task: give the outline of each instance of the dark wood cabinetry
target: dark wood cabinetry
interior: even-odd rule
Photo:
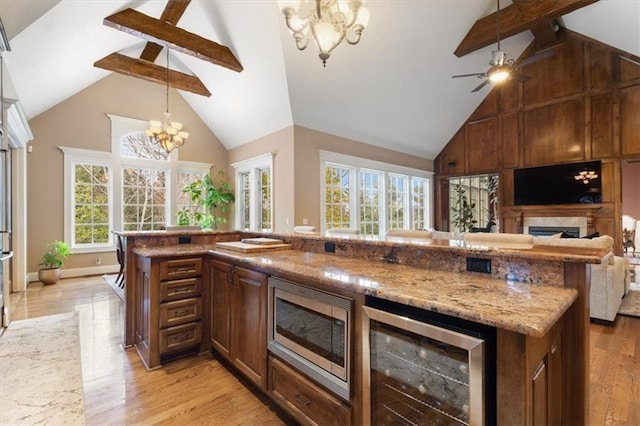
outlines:
[[[152,369],[160,366],[163,361],[192,350],[197,352],[202,342],[203,329],[201,320],[203,316],[202,293],[202,259],[198,257],[167,259],[161,259],[136,256],[136,292],[138,296],[136,301],[135,346],[147,368]]]
[[[333,395],[314,383],[298,372],[277,358],[271,357],[269,361],[269,394],[276,402],[303,424],[314,425],[342,425],[346,426],[351,424],[351,410],[349,406]]]
[[[261,273],[238,267],[216,260],[210,260],[210,299],[211,343],[212,347],[230,361],[234,366],[262,389],[267,389],[267,333],[266,329],[267,313],[267,276]]]
[[[448,191],[441,190],[448,177],[500,173],[499,219],[501,232],[516,232],[513,219],[513,169],[598,160],[603,161],[602,180],[602,200],[593,225],[594,231],[612,236],[615,241],[615,253],[622,254],[621,207],[622,203],[621,162],[640,157],[640,116],[637,112],[640,107],[640,67],[636,61],[629,60],[629,54],[568,31],[563,38],[563,43],[554,47],[554,55],[524,67],[523,73],[533,77],[524,84],[510,82],[495,86],[435,159],[436,180],[435,203],[436,209],[434,223],[437,229],[446,230],[448,226],[449,207],[447,203]],[[542,216],[551,216],[557,212],[550,208],[545,212],[541,205]]]

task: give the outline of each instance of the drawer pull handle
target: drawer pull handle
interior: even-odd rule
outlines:
[[[190,292],[191,287],[182,287],[184,288],[180,288],[174,289],[173,294],[179,294],[186,293]]]
[[[174,273],[180,273],[191,272],[195,272],[195,270],[189,267],[177,267],[174,269]]]
[[[188,308],[184,308],[182,309],[178,309],[174,310],[174,315],[178,316],[182,316],[186,315],[190,313],[190,311]]]
[[[311,403],[311,401],[305,398],[304,399],[300,393],[295,395],[295,399],[300,403],[306,406],[309,406]]]
[[[181,334],[180,334],[175,337],[175,341],[177,342],[181,342],[189,340],[190,336],[189,334],[185,333]]]

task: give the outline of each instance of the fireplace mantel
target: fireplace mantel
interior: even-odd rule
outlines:
[[[602,204],[571,204],[569,205],[541,205],[519,206],[509,206],[504,208],[507,216],[511,216],[515,219],[516,233],[524,233],[524,219],[534,217],[582,217],[586,218],[586,233],[590,234],[596,231],[595,218],[604,207]]]

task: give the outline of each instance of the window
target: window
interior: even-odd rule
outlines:
[[[271,153],[255,158],[232,164],[235,170],[236,188],[236,225],[238,229],[269,232],[273,230],[272,201],[273,192],[272,181],[273,158]]]
[[[148,122],[110,115],[112,130],[112,152],[96,151],[63,147],[65,170],[65,239],[75,253],[113,250],[115,244],[111,230],[154,230],[165,229],[167,225],[177,222],[176,213],[181,206],[188,205],[190,200],[182,191],[185,186],[210,171],[211,165],[203,163],[178,161],[178,152],[168,154],[149,140],[144,131]]]
[[[327,229],[343,227],[349,227],[351,222],[351,183],[351,169],[339,166],[327,165],[325,171],[325,223]]]
[[[360,172],[360,186],[359,190],[360,204],[360,223],[361,233],[367,236],[377,236],[380,232],[380,223],[381,199],[380,192],[382,189],[382,173],[374,171],[364,170]],[[341,226],[349,227],[348,223]]]
[[[93,164],[85,160],[73,163],[72,180],[74,185],[73,198],[74,214],[72,219],[71,238],[71,247],[83,246],[88,247],[112,244],[109,231],[111,204],[111,181],[110,177],[111,169],[108,164]]]
[[[161,230],[166,229],[166,171],[147,168],[125,167],[122,171],[122,194],[123,212],[122,223],[124,231]]]
[[[427,210],[428,202],[427,198],[429,195],[429,183],[428,179],[412,177],[411,180],[411,192],[412,196],[411,200],[412,218],[412,224],[411,229],[427,229],[427,221],[429,214]]]
[[[322,226],[322,232],[335,227],[358,228],[361,234],[374,239],[383,237],[389,229],[425,229],[431,226],[431,172],[424,171],[325,151],[320,151],[321,171],[323,175],[321,193],[321,215],[324,219]]]
[[[388,208],[388,230],[399,229],[406,229],[405,220],[405,207],[407,204],[408,197],[407,184],[408,176],[389,174],[388,179],[387,210]]]
[[[450,226],[450,231],[464,232],[468,231],[472,227],[485,227],[491,220],[495,221],[497,218],[498,183],[499,179],[498,175],[485,175],[483,176],[469,176],[451,179],[449,181],[449,202],[450,210],[449,214]]]

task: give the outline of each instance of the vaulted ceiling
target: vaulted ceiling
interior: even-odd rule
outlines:
[[[171,52],[170,69],[196,75],[211,93],[210,98],[184,91],[180,93],[226,148],[230,149],[295,124],[370,144],[433,159],[490,90],[490,86],[476,93],[469,92],[481,82],[475,78],[451,79],[451,75],[486,71],[495,43],[495,35],[491,27],[496,6],[495,0],[371,0],[367,3],[371,16],[361,42],[357,46],[341,45],[332,53],[324,69],[313,45],[301,52],[297,50],[275,1],[259,0],[232,1],[192,0],[177,24],[182,29],[229,47],[243,68],[240,73],[180,52]],[[28,119],[32,118],[108,75],[109,71],[92,66],[95,62],[114,52],[139,58],[147,41],[103,25],[104,18],[127,7],[159,19],[167,1],[0,0],[0,14],[13,51],[3,53],[10,81],[4,96],[20,99]],[[559,25],[640,57],[640,2],[633,0],[560,0],[552,2],[558,10],[540,21],[538,15],[525,13],[532,8],[540,13],[538,0],[516,0],[511,9],[509,1],[503,0],[500,5],[505,11],[502,28],[512,25],[513,31],[503,33],[502,48],[510,58],[517,58],[534,39],[544,44],[553,41],[553,17]],[[165,66],[161,55],[156,64]]]

